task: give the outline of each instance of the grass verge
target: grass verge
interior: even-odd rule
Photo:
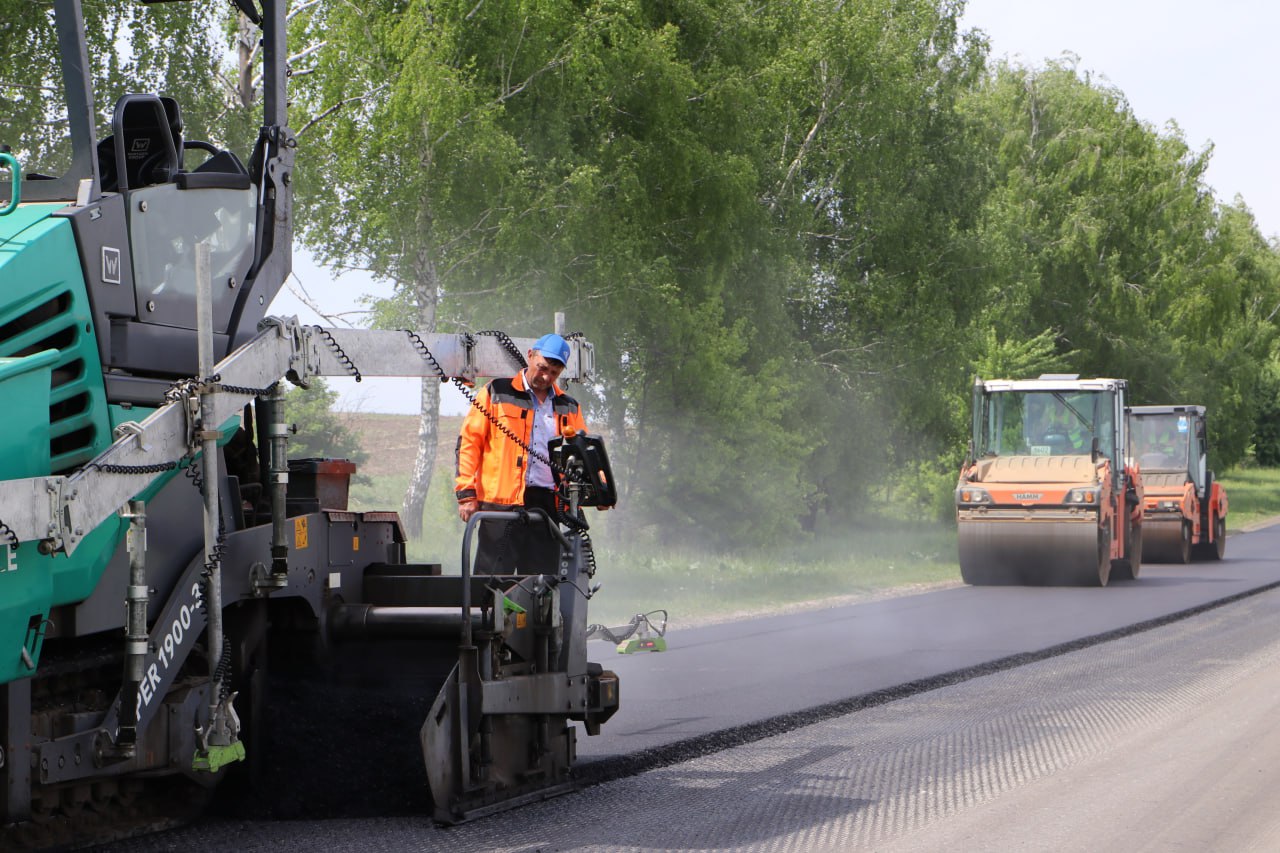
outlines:
[[[622,626],[635,613],[666,608],[674,625],[727,621],[737,617],[783,610],[821,601],[825,605],[883,594],[888,590],[909,589],[959,581],[954,530],[942,525],[895,524],[873,530],[850,530],[820,538],[802,538],[783,548],[717,554],[685,548],[658,548],[641,551],[597,547],[603,589],[593,602],[592,621]]]
[[[1238,468],[1230,471],[1219,479],[1227,494],[1228,502],[1228,512],[1227,519],[1230,530],[1239,530],[1251,525],[1280,515],[1280,469],[1248,468]]]

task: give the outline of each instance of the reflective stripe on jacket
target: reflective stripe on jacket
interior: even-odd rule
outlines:
[[[478,393],[477,402],[484,412],[473,405],[466,415],[457,441],[455,495],[459,502],[477,499],[484,505],[523,506],[527,463],[527,451],[484,415],[490,412],[499,423],[527,447],[532,437],[534,399],[522,371],[513,377],[493,380]],[[552,403],[557,435],[585,431],[586,427],[578,403],[557,385],[553,389]],[[547,453],[547,447],[541,447],[538,452]]]

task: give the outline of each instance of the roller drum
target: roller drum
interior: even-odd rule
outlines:
[[[1106,586],[1110,572],[1109,546],[1095,522],[1082,520],[979,520],[961,519],[958,525],[959,557],[962,576],[966,583],[977,585],[1000,584]]]
[[[1142,557],[1144,562],[1185,564],[1190,561],[1191,551],[1191,534],[1190,527],[1181,517],[1157,520],[1149,517],[1142,523],[1144,528]]]

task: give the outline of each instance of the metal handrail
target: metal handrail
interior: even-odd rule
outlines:
[[[8,206],[0,211],[0,216],[10,215],[18,206],[21,198],[21,184],[22,176],[21,165],[15,156],[7,152],[0,152],[0,163],[9,169],[11,176],[11,200]]]
[[[473,531],[477,528],[479,522],[487,519],[515,521],[521,520],[523,514],[536,514],[542,516],[551,532],[565,549],[571,548],[572,544],[548,514],[542,508],[530,508],[522,512],[486,510],[476,512],[469,519],[464,533],[462,545],[462,640],[464,648],[471,646],[471,622],[468,616],[471,609],[471,543]]]

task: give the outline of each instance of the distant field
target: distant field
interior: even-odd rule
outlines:
[[[371,477],[409,473],[416,458],[418,441],[418,417],[409,415],[340,412],[338,416],[343,425],[360,435],[363,449],[369,454],[368,461],[361,467],[361,472]],[[451,477],[453,468],[453,450],[462,417],[443,417],[439,422],[437,448],[437,472]]]

